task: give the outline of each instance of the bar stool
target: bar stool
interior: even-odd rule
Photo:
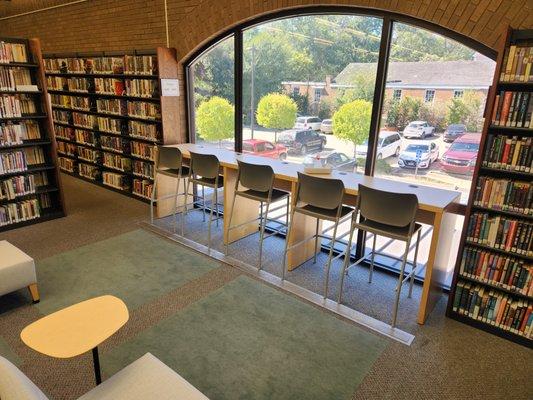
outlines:
[[[296,196],[292,210],[286,243],[283,258],[282,282],[285,278],[286,268],[286,260],[289,251],[311,240],[315,240],[314,262],[316,263],[316,256],[318,249],[319,238],[328,238],[319,231],[319,224],[320,220],[326,220],[334,222],[334,228],[326,269],[323,299],[327,298],[329,282],[329,275],[333,252],[333,248],[336,241],[338,225],[346,221],[354,209],[343,205],[343,198],[345,189],[342,180],[316,177],[298,172],[298,183]],[[316,218],[316,230],[314,236],[304,239],[290,246],[289,245],[289,238],[291,233],[291,229],[294,224],[294,215],[298,213]],[[333,259],[338,258],[344,254],[341,253]]]
[[[189,172],[189,168],[182,165],[182,160],[183,160],[181,151],[177,148],[172,147],[156,146],[155,152],[154,181],[150,202],[150,217],[152,225],[154,221],[154,204],[158,201],[171,198],[175,198],[173,215],[174,223],[174,229],[176,229],[176,216],[178,205],[178,196],[186,194],[183,192],[179,194],[179,186],[182,179],[186,179]],[[159,175],[164,175],[176,179],[176,189],[174,193],[161,197],[156,197],[157,177]]]
[[[418,208],[418,200],[416,195],[390,192],[375,189],[359,184],[356,209],[352,217],[349,238],[345,256],[339,291],[338,304],[342,302],[342,295],[344,276],[348,269],[360,263],[371,255],[371,264],[369,272],[369,282],[371,284],[375,254],[382,254],[375,251],[376,239],[378,235],[387,237],[396,240],[404,241],[406,245],[403,257],[398,259],[402,261],[398,283],[396,287],[396,293],[391,326],[395,328],[402,284],[410,279],[409,298],[411,297],[416,269],[421,230],[421,225],[415,222],[416,215]],[[363,256],[354,263],[349,265],[351,250],[351,243],[355,229],[360,229],[373,234],[373,243],[371,253]],[[407,261],[411,240],[415,232],[417,236],[413,263]],[[406,264],[411,264],[412,268],[409,274],[404,278]],[[359,223],[357,221],[359,214]]]
[[[216,209],[217,221],[217,227],[219,218],[218,199],[218,191],[223,185],[223,177],[219,175],[220,163],[218,159],[215,155],[190,152],[190,163],[189,172],[185,194],[185,208],[182,220],[182,235],[183,237],[185,220],[188,213],[188,205],[187,200],[191,182],[202,187],[202,196],[193,195],[193,204],[196,204],[195,197],[202,199],[203,222],[205,222],[206,199],[205,196],[205,186],[213,189],[208,227],[208,249],[211,249],[211,228],[213,217],[213,210]]]
[[[267,165],[260,165],[252,164],[237,160],[238,164],[238,174],[235,185],[235,193],[233,199],[231,212],[229,216],[229,221],[227,230],[228,234],[228,240],[225,247],[225,254],[228,255],[229,239],[229,232],[232,230],[248,224],[259,219],[260,223],[259,258],[258,269],[262,270],[262,262],[263,240],[276,234],[276,232],[270,234],[265,237],[265,229],[268,222],[268,213],[284,208],[285,205],[270,209],[271,204],[286,199],[286,208],[287,224],[278,221],[274,221],[280,224],[279,226],[288,226],[289,209],[290,205],[288,192],[280,190],[274,188],[274,172],[271,166]],[[260,202],[260,215],[258,218],[244,222],[234,226],[231,225],[235,206],[236,198],[239,196]],[[266,205],[266,210],[263,214],[263,205]],[[243,188],[239,191],[239,185]]]

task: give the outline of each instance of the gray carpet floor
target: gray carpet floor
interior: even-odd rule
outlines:
[[[416,338],[410,347],[391,341],[372,366],[353,395],[353,400],[368,399],[533,399],[533,354],[531,350],[449,319],[444,316],[446,297],[442,298],[424,326],[417,325],[414,318],[420,287],[416,286],[412,300],[402,296],[400,315],[400,327],[414,334]],[[148,205],[67,176],[63,176],[68,217],[0,234],[0,240],[8,240],[38,260],[127,232],[138,229],[138,222],[148,217]],[[53,386],[54,399],[71,399],[89,389],[92,384],[90,356],[70,360],[58,367],[45,357],[36,357],[21,343],[11,343],[10,349],[23,370],[38,381]],[[389,317],[391,284],[395,280],[387,274],[376,273],[372,285],[366,283],[367,269],[362,268],[352,271],[346,287],[346,304],[384,321]],[[192,299],[241,273],[230,267],[221,267],[208,277],[200,278],[181,288],[179,292],[147,306],[145,312],[152,318],[166,318],[169,309],[181,307]],[[15,338],[22,327],[38,317],[35,308],[24,304],[6,311],[0,306],[0,336]],[[302,266],[288,276],[291,281],[321,293],[323,256],[316,263]],[[274,271],[278,262],[282,240],[270,238],[265,253],[266,269]],[[187,225],[187,236],[194,240],[195,231],[200,242],[205,241],[205,236],[199,228],[202,219],[193,215]],[[256,248],[257,237],[251,236],[229,251],[236,252]],[[13,297],[28,299],[26,291],[22,291],[0,299],[0,305]],[[334,265],[332,287],[331,297],[335,296],[338,267]],[[214,234],[212,243],[220,243],[220,239]],[[249,258],[254,259],[256,251],[250,251]]]

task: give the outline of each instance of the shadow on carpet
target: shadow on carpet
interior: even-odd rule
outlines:
[[[336,400],[349,399],[387,343],[386,339],[367,332],[355,326],[266,285],[245,276],[241,276],[225,286],[102,355],[102,366],[106,376],[110,376],[147,352],[151,352],[212,399],[275,399]]]
[[[130,311],[218,267],[218,262],[196,253],[182,246],[178,246],[158,236],[144,230],[137,230],[72,250],[38,261],[36,267],[41,300],[36,306],[44,315],[89,298],[105,294],[112,294],[124,300]]]

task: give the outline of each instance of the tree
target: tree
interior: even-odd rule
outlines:
[[[203,101],[197,109],[195,121],[198,134],[201,139],[208,141],[218,141],[220,143],[223,139],[232,138],[234,135],[234,106],[226,99],[215,96],[207,100]]]
[[[337,97],[337,106],[339,107],[354,100],[361,99],[372,102],[373,101],[376,75],[375,73],[372,74],[358,73],[353,76],[350,76],[345,82],[355,87],[353,88],[345,89],[341,91]]]
[[[257,122],[264,127],[277,130],[282,129],[292,128],[296,119],[297,107],[296,102],[287,95],[276,93],[270,93],[261,98],[258,104],[257,111]]]
[[[333,116],[333,134],[340,139],[353,143],[354,147],[354,158],[356,155],[356,145],[361,144],[369,135],[372,107],[372,103],[365,100],[360,99],[343,105]]]
[[[451,100],[447,106],[447,114],[446,119],[448,124],[464,124],[469,132],[478,132],[481,130],[482,120],[482,111],[481,107],[482,103],[482,99],[480,95],[472,91],[465,91],[462,98],[455,98]]]

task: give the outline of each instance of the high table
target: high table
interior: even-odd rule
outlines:
[[[34,322],[23,329],[21,333],[21,340],[31,348],[43,354],[57,358],[71,358],[92,350],[95,378],[97,385],[101,383],[101,376],[98,352],[98,346],[122,327],[129,319],[128,309],[122,300],[110,295],[106,295],[87,300],[73,305],[48,315]]]
[[[342,180],[345,186],[345,204],[355,205],[358,191],[358,185],[362,184],[372,188],[399,193],[412,193],[418,195],[419,207],[416,221],[433,226],[428,260],[426,266],[426,272],[417,320],[418,324],[423,324],[442,293],[441,289],[446,276],[447,258],[451,252],[452,236],[457,216],[450,211],[461,197],[459,192],[412,184],[352,173],[339,172],[334,170],[331,174],[323,176]],[[271,165],[275,174],[274,187],[291,192],[293,201],[295,197],[298,172],[303,172],[303,165],[290,163],[279,160],[239,153],[209,145],[185,143],[169,146],[180,148],[186,164],[190,157],[189,151],[216,155],[219,159],[224,179],[224,216],[230,216],[238,167],[237,160],[262,165]],[[290,245],[314,235],[316,226],[316,219],[297,213],[289,236]],[[259,211],[259,203],[239,196],[236,201],[235,208],[240,210],[233,215],[232,226],[257,218]],[[287,263],[289,271],[296,268],[314,256],[314,241],[310,241],[296,250],[288,252]],[[230,243],[258,231],[257,221],[232,230],[228,236],[229,218],[224,218],[224,243]],[[158,176],[158,196],[174,193],[176,187],[175,181],[165,176]],[[174,200],[158,203],[158,218],[171,214],[174,204]],[[184,202],[181,197],[178,202]]]

